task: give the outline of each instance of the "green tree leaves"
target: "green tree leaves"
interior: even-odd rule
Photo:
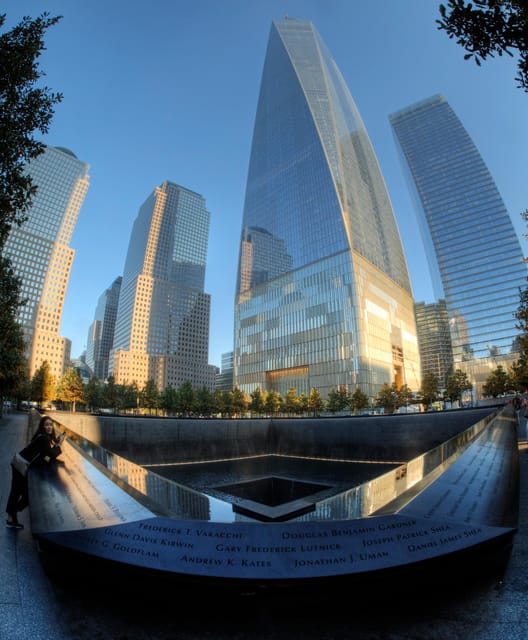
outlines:
[[[45,74],[39,69],[38,60],[44,48],[44,35],[47,29],[59,21],[60,17],[50,17],[48,13],[44,13],[34,20],[26,17],[12,29],[0,35],[0,250],[4,244],[12,224],[22,224],[31,205],[36,189],[25,169],[26,163],[44,151],[44,144],[33,137],[35,131],[46,134],[54,114],[54,106],[62,100],[61,93],[54,93],[47,87],[38,87],[37,82]],[[5,23],[5,14],[0,16],[0,27]]]
[[[45,74],[39,69],[38,60],[44,47],[44,35],[47,29],[59,21],[59,17],[51,18],[45,13],[35,20],[26,17],[16,26],[0,35],[0,256],[11,228],[24,222],[36,191],[31,179],[25,170],[26,163],[43,152],[44,144],[33,137],[34,132],[47,133],[54,112],[54,105],[61,101],[62,96],[46,87],[37,87],[37,81]],[[23,337],[16,318],[18,309],[23,303],[19,298],[20,283],[14,274],[9,259],[0,258],[0,307],[2,311],[0,323],[0,403],[5,395],[14,394],[27,382],[27,367],[24,354],[25,348]],[[4,13],[0,17],[0,28],[4,25],[6,17]],[[42,402],[42,386],[38,395]]]
[[[456,42],[466,50],[465,59],[473,59],[478,66],[489,57],[506,55],[513,56],[512,50],[516,50],[519,56],[517,67],[519,72],[516,78],[519,87],[528,92],[528,5],[525,0],[473,0],[467,3],[463,0],[448,0],[447,5],[441,4],[439,8],[441,19],[436,21],[440,30],[444,30],[451,39],[456,37]]]
[[[496,397],[505,393],[512,389],[512,381],[510,375],[504,369],[502,365],[498,365],[496,369],[490,373],[483,387],[483,394],[486,396]]]
[[[437,377],[431,372],[426,372],[423,377],[420,392],[419,392],[423,403],[428,407],[437,399],[439,392],[439,381]]]
[[[453,402],[457,401],[462,402],[463,392],[472,390],[472,385],[469,380],[467,373],[457,369],[447,380],[444,396]]]

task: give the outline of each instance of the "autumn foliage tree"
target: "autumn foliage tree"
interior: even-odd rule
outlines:
[[[30,386],[31,388],[31,398],[36,401],[39,406],[53,400],[55,395],[55,387],[56,381],[53,375],[52,376],[49,363],[45,360],[34,374],[31,380]]]
[[[70,406],[72,411],[75,412],[76,404],[85,402],[85,391],[82,379],[78,371],[74,368],[69,368],[58,383],[56,393],[56,398]]]

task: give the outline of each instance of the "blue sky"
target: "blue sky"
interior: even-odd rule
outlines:
[[[221,354],[233,348],[233,310],[239,239],[250,147],[262,68],[272,19],[287,16],[311,20],[327,45],[343,75],[368,130],[383,173],[399,225],[416,300],[433,301],[430,279],[416,220],[388,120],[388,114],[437,93],[444,94],[474,140],[497,183],[526,253],[525,228],[519,213],[527,208],[528,94],[515,87],[515,61],[506,57],[491,60],[481,67],[463,59],[463,50],[436,28],[439,0],[3,0],[0,11],[7,14],[6,27],[15,24],[24,15],[35,17],[45,11],[64,17],[46,36],[47,50],[40,59],[47,86],[64,94],[45,143],[69,148],[90,167],[90,185],[71,243],[76,252],[59,333],[72,340],[72,357],[82,353],[98,298],[123,270],[130,233],[139,208],[153,189],[167,179],[204,195],[211,220],[205,291],[211,295],[210,363],[220,365]]]

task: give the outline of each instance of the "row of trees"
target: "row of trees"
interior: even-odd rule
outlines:
[[[323,399],[316,388],[312,388],[308,395],[291,388],[284,397],[275,390],[264,391],[258,388],[249,395],[238,389],[212,392],[205,388],[194,389],[189,381],[175,389],[169,385],[160,393],[154,380],[150,380],[141,388],[136,384],[116,384],[112,375],[105,383],[93,376],[85,385],[76,369],[70,368],[58,382],[50,373],[49,363],[44,362],[25,389],[25,397],[30,398],[42,407],[47,407],[51,402],[74,411],[79,404],[88,411],[135,412],[163,413],[163,415],[198,416],[208,417],[214,415],[229,416],[251,414],[255,416],[270,415],[319,415],[323,412],[336,413],[359,413],[366,410],[383,409],[384,413],[392,413],[402,407],[420,403],[429,407],[440,395],[437,378],[430,374],[425,375],[422,387],[416,394],[406,385],[399,388],[394,384],[384,384],[375,399],[370,399],[358,386],[351,394],[344,385],[331,390],[327,399]],[[464,391],[472,389],[465,373],[457,370],[449,380],[444,398],[452,401],[460,400]]]
[[[48,406],[51,402],[65,406],[74,410],[77,405],[81,405],[88,410],[97,412],[102,409],[114,412],[137,412],[162,413],[166,415],[195,416],[208,417],[212,415],[229,416],[243,415],[249,412],[253,415],[266,415],[311,413],[318,416],[325,408],[326,404],[316,389],[312,389],[310,395],[298,395],[294,389],[289,390],[285,398],[275,391],[262,392],[259,388],[249,396],[238,389],[231,391],[210,391],[204,387],[195,390],[189,382],[185,382],[177,390],[169,385],[160,393],[154,380],[150,380],[140,389],[137,384],[116,384],[112,375],[105,383],[93,377],[84,385],[76,369],[69,369],[60,381],[56,382],[51,375],[48,363],[44,362],[32,379],[27,390],[31,398],[41,406]],[[333,393],[334,402],[329,402],[329,410],[337,411],[345,407],[337,402],[334,397],[342,398],[342,391]],[[359,396],[357,392],[354,397],[356,403]],[[369,400],[365,397],[363,403]]]
[[[327,399],[323,400],[318,390],[314,388],[307,395],[290,388],[284,398],[276,390],[264,391],[259,388],[249,395],[237,389],[227,392],[210,392],[207,388],[196,389],[188,382],[175,389],[169,386],[160,393],[154,381],[150,379],[141,390],[137,384],[123,385],[116,384],[112,376],[104,383],[93,376],[85,385],[76,369],[69,369],[58,383],[51,376],[48,363],[44,362],[28,384],[18,386],[17,398],[30,398],[42,406],[52,401],[60,402],[73,409],[79,404],[92,411],[104,408],[115,412],[135,410],[161,411],[167,415],[202,416],[218,415],[229,416],[250,413],[254,415],[299,414],[318,415],[324,411],[332,413],[347,412],[356,413],[369,409],[383,409],[385,413],[392,413],[402,407],[421,404],[428,408],[438,399],[452,402],[461,401],[464,393],[473,389],[466,373],[458,369],[448,378],[445,389],[441,390],[438,378],[430,372],[425,374],[419,392],[414,392],[406,385],[399,387],[394,383],[383,385],[376,398],[371,400],[358,386],[351,394],[344,385],[331,390]],[[516,313],[517,326],[520,332],[518,338],[519,358],[507,372],[501,364],[489,375],[483,388],[484,396],[495,397],[512,392],[524,392],[528,387],[528,288],[520,292],[520,303]]]

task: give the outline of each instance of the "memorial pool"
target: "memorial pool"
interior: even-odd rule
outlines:
[[[41,472],[30,478],[32,501],[32,529],[42,548],[161,573],[182,580],[195,580],[218,584],[299,585],[304,581],[337,579],[369,575],[444,559],[507,548],[515,534],[518,502],[517,426],[510,407],[377,418],[213,421],[108,418],[60,413],[54,416],[70,436],[64,449],[63,461],[54,472]]]

